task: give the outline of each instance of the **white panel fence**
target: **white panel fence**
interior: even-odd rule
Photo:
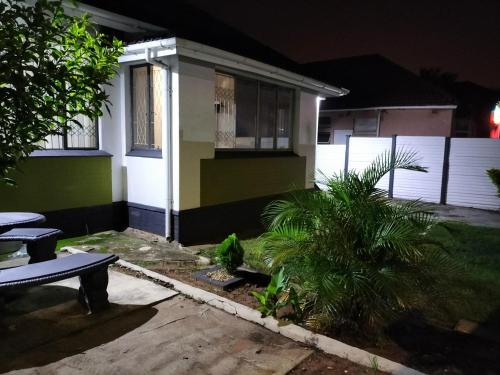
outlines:
[[[420,165],[427,167],[428,173],[399,170],[395,171],[392,181],[388,173],[377,186],[388,191],[391,197],[405,199],[422,199],[423,201],[486,209],[500,209],[500,202],[495,187],[487,175],[486,170],[492,168],[500,169],[500,140],[492,139],[403,136],[390,138],[380,138],[350,137],[346,145],[317,145],[316,166],[318,179],[322,179],[320,173],[330,176],[346,169],[361,171],[380,154],[387,150],[411,150],[417,153]],[[346,154],[348,159],[346,164]]]

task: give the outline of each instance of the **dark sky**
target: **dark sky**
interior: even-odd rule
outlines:
[[[491,88],[500,88],[500,0],[341,0],[308,0],[187,0],[223,21],[299,62],[305,62],[366,54],[379,53],[416,72],[422,67],[439,67],[446,71],[458,73],[460,80],[469,80]]]

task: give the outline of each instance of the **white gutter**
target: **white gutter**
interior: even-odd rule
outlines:
[[[70,16],[80,16],[84,14],[88,14],[94,23],[115,29],[131,33],[152,32],[166,32],[167,30],[163,27],[155,25],[108,11],[92,6],[81,3],[74,4],[72,1],[65,0],[62,5],[66,14]]]
[[[387,106],[373,107],[357,108],[335,109],[324,109],[320,112],[334,112],[357,111],[381,110],[400,110],[423,109],[456,109],[458,105],[425,105],[423,106]]]
[[[333,96],[336,97],[346,95],[349,91],[346,89],[333,86],[283,69],[232,53],[198,43],[179,38],[165,39],[135,44],[126,47],[124,55],[119,58],[119,63],[124,63],[142,60],[146,60],[146,49],[155,57],[161,57],[175,54],[192,58],[236,69],[253,73],[285,82],[314,91],[329,97]]]

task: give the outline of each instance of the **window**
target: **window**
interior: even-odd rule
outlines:
[[[356,118],[354,121],[354,128],[353,135],[363,137],[376,137],[377,133],[378,121],[376,117],[374,118]]]
[[[237,77],[218,73],[216,77],[215,97],[216,131],[216,149],[264,150],[289,150],[291,146],[291,135],[293,119],[293,103],[294,97],[292,89],[241,77]]]
[[[93,150],[98,149],[98,126],[97,121],[93,121],[87,117],[79,114],[76,119],[81,123],[81,127],[74,123],[68,130],[63,131],[63,134],[59,135],[50,135],[43,143],[43,147],[46,149],[57,149],[61,150],[68,149],[89,149]]]
[[[162,136],[162,109],[161,68],[149,64],[131,67],[131,107],[132,111],[131,115],[132,123],[132,149],[153,150],[161,150]]]
[[[330,143],[331,133],[331,117],[327,116],[320,116],[318,120],[318,137],[317,142],[320,144],[328,144]]]

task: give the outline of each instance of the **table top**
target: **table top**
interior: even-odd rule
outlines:
[[[37,213],[25,212],[0,212],[0,230],[3,230],[21,226],[25,226],[31,224],[41,223],[46,220],[45,216]]]

